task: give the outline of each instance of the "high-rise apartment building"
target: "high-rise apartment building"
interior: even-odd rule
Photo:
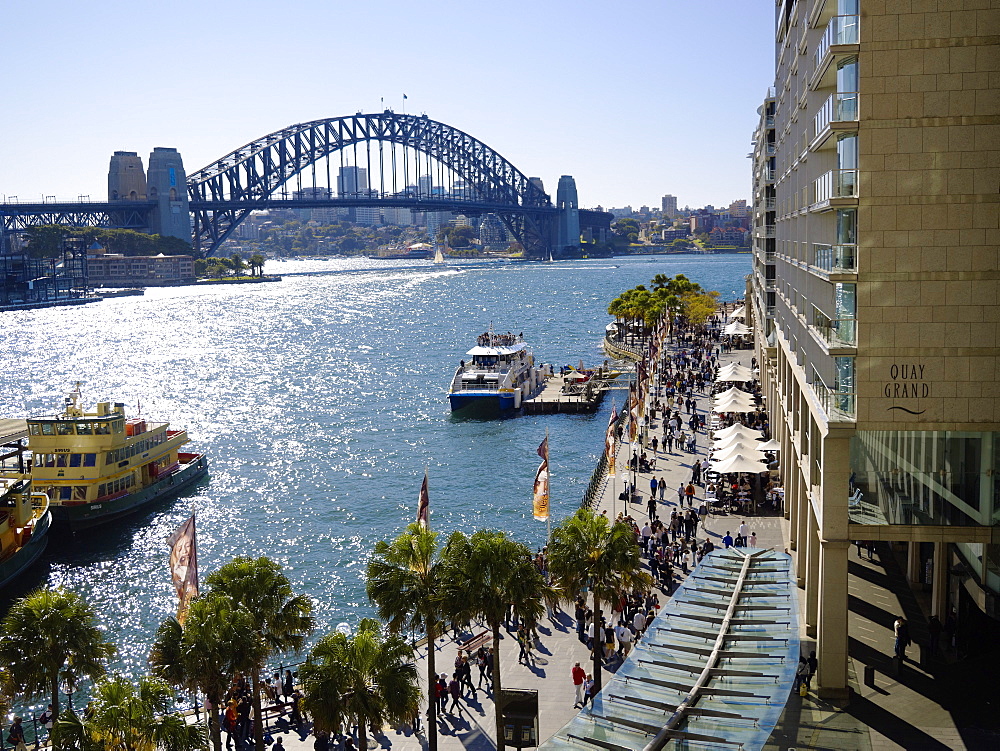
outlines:
[[[672,219],[676,217],[678,213],[677,202],[677,198],[672,195],[664,195],[661,200],[661,208],[663,216]]]
[[[754,267],[749,294],[772,430],[781,447],[779,459],[799,585],[804,587],[805,628],[817,638],[819,692],[828,697],[846,696],[848,684],[848,546],[852,540],[887,541],[906,548],[909,578],[930,584],[932,612],[943,621],[954,610],[960,639],[996,640],[1000,578],[1000,360],[998,165],[1000,160],[996,75],[1000,56],[993,34],[1000,25],[998,4],[958,0],[937,4],[940,13],[922,13],[924,4],[868,0],[778,0],[775,83],[761,107],[754,149]]]

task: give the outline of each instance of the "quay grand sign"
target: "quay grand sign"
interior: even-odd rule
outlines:
[[[925,379],[925,364],[913,362],[898,362],[890,365],[888,371],[889,379],[883,383],[883,396],[896,402],[903,402],[906,406],[899,404],[887,407],[887,411],[898,410],[913,415],[922,415],[927,409],[917,409],[921,406],[919,400],[930,396],[931,392],[930,385]]]

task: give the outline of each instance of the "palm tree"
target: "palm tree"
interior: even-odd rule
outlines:
[[[275,654],[301,650],[306,638],[314,628],[311,599],[303,595],[295,595],[288,579],[283,575],[279,564],[263,556],[256,559],[237,557],[207,577],[208,596],[216,596],[228,599],[230,611],[242,611],[240,616],[249,627],[242,638],[255,638],[258,644],[251,644],[245,656],[249,663],[252,683],[255,751],[264,751],[263,728],[260,701],[261,690],[260,679],[267,658]]]
[[[80,677],[98,678],[105,673],[104,661],[115,654],[115,648],[97,625],[96,613],[79,594],[61,588],[51,589],[40,588],[13,604],[0,625],[0,664],[7,665],[11,688],[31,700],[50,694],[54,713],[59,714],[59,682],[64,679],[73,686]]]
[[[368,563],[367,574],[367,593],[370,601],[376,605],[379,617],[383,619],[394,634],[405,630],[425,630],[427,637],[428,736],[428,751],[437,751],[436,703],[433,692],[436,679],[436,645],[441,603],[441,573],[442,565],[438,551],[437,534],[413,522],[405,532],[391,542],[379,541]]]
[[[125,677],[117,675],[97,683],[93,696],[93,713],[83,720],[71,711],[55,723],[53,737],[53,747],[60,750],[99,751],[204,751],[208,749],[208,732],[202,723],[190,724],[175,711],[173,691],[165,681],[149,676],[140,677],[138,687]]]
[[[258,276],[262,276],[263,272],[263,268],[266,261],[265,257],[262,254],[256,253],[249,258],[249,263],[251,271],[256,270]]]
[[[359,751],[368,751],[368,727],[379,728],[386,723],[401,723],[410,720],[419,709],[420,695],[417,670],[412,661],[412,647],[398,634],[383,634],[381,624],[373,619],[362,619],[353,638],[339,632],[330,633],[319,641],[300,670],[305,690],[304,706],[313,719],[315,729],[328,732],[338,732],[354,723],[358,729]]]
[[[253,635],[253,626],[247,613],[241,609],[233,610],[227,598],[212,596],[197,598],[191,602],[183,626],[171,615],[158,628],[149,658],[153,674],[173,685],[192,691],[203,691],[213,706],[213,711],[207,714],[211,738],[216,751],[222,748],[221,729],[218,721],[219,711],[232,674],[245,669],[249,672],[267,657],[263,641]]]
[[[606,517],[588,508],[580,508],[573,516],[565,518],[554,528],[548,548],[549,573],[564,598],[570,601],[587,588],[592,593],[594,621],[599,628],[603,604],[616,601],[624,592],[647,589],[652,585],[652,578],[641,569],[640,555],[633,529],[624,522],[611,523]],[[594,689],[595,695],[601,688],[601,650],[598,645],[600,638],[596,636],[593,661]]]
[[[509,538],[501,531],[481,530],[468,537],[461,532],[452,533],[443,553],[446,609],[456,621],[483,620],[493,635],[493,650],[492,689],[495,703],[501,692],[500,630],[509,606],[520,620],[532,623],[544,614],[544,603],[548,590],[541,575],[533,563],[530,551],[526,546]],[[503,716],[496,711],[496,748],[503,749]]]

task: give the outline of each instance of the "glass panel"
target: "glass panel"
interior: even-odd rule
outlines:
[[[846,15],[855,15],[859,14],[859,0],[838,0],[837,7],[837,15],[843,16]]]
[[[91,423],[87,422],[76,423],[76,430],[78,435],[92,435]]]
[[[858,91],[858,62],[856,58],[851,58],[838,64],[837,77],[837,93],[854,93]]]
[[[858,139],[856,135],[848,135],[839,137],[837,144],[838,166],[841,169],[858,169]]]
[[[846,244],[851,245],[856,244],[856,230],[857,222],[855,209],[845,209],[837,211],[836,222],[836,240],[837,244]]]
[[[1000,523],[1000,474],[995,471],[999,458],[1000,432],[916,431],[859,431],[851,441],[851,465],[854,485],[861,491],[861,496],[850,501],[850,516],[853,523],[882,524],[916,524],[993,526]]]

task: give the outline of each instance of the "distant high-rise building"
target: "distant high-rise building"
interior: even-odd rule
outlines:
[[[501,220],[494,214],[488,214],[484,216],[479,228],[480,241],[484,246],[505,244],[508,240],[506,228]]]
[[[677,204],[677,198],[672,195],[664,195],[661,200],[661,208],[663,215],[672,219],[676,217],[678,213]]]
[[[147,178],[147,195],[149,199],[157,201],[157,209],[152,213],[150,230],[156,234],[177,237],[190,243],[192,239],[190,214],[186,178],[181,156],[175,148],[155,147],[149,156]]]
[[[728,209],[731,216],[736,219],[747,217],[747,201],[744,199],[740,199],[732,202]]]
[[[376,192],[369,190],[367,169],[350,165],[340,167],[337,179],[337,196],[344,198],[377,198]],[[361,207],[348,207],[346,211],[346,218],[362,226],[370,226],[380,223],[380,212],[378,207]]]
[[[108,176],[108,201],[129,200],[134,201],[145,200],[147,196],[147,182],[142,161],[136,152],[116,151],[111,158]]]

